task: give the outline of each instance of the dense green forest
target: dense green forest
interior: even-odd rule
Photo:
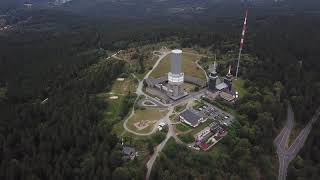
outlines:
[[[187,179],[193,179],[200,176],[206,179],[277,179],[277,161],[273,144],[273,140],[285,119],[286,104],[289,100],[293,104],[297,126],[303,126],[310,120],[320,103],[319,95],[320,91],[320,67],[317,62],[320,56],[317,46],[320,37],[318,33],[320,26],[311,19],[320,17],[299,16],[281,16],[275,19],[271,19],[262,25],[249,28],[248,46],[245,51],[257,57],[255,61],[244,59],[242,65],[241,77],[246,80],[245,87],[248,92],[236,105],[238,116],[239,124],[232,128],[231,132],[237,132],[224,139],[212,153],[195,153],[178,145],[173,142],[169,143],[158,161],[151,177],[157,179],[178,179],[182,176]],[[319,143],[317,139],[318,133],[318,124],[312,132],[302,154],[304,161],[301,156],[289,173],[289,177],[302,178],[312,178],[316,179],[320,176],[316,169],[319,165]],[[202,34],[196,37],[191,37],[186,44],[201,45],[215,36]],[[224,45],[217,43],[214,49],[219,52],[223,52]]]
[[[111,85],[113,80],[125,70],[124,61],[104,60],[107,55],[104,50],[98,49],[96,32],[88,24],[82,25],[77,22],[68,21],[50,25],[55,28],[39,31],[34,26],[42,26],[40,18],[30,21],[26,28],[15,31],[5,35],[1,35],[1,57],[0,61],[1,85],[6,91],[0,101],[1,120],[0,125],[0,156],[1,162],[0,179],[110,179],[114,170],[122,164],[120,149],[117,146],[118,138],[109,133],[112,127],[111,123],[103,120],[102,112],[108,105],[96,97],[95,93],[108,89]],[[51,17],[52,21],[58,22],[58,20]],[[42,102],[45,98],[49,99]]]
[[[129,47],[161,42],[169,39],[176,42],[180,47],[205,48],[212,54],[217,54],[218,59],[227,53],[236,56],[242,20],[237,12],[242,11],[243,7],[228,16],[228,11],[224,12],[225,6],[221,11],[205,15],[201,14],[192,16],[191,21],[189,14],[183,14],[174,22],[171,15],[161,18],[156,15],[158,21],[136,17],[100,17],[90,18],[74,14],[77,9],[70,12],[54,9],[15,10],[8,12],[8,22],[15,29],[7,33],[0,33],[0,168],[0,179],[130,179],[134,173],[127,172],[123,167],[118,138],[111,133],[114,120],[103,118],[103,112],[109,104],[96,97],[96,93],[108,90],[117,76],[128,71],[126,62],[104,59],[113,51]],[[243,58],[240,76],[245,80],[245,87],[248,93],[235,105],[238,121],[230,130],[230,135],[221,142],[212,152],[206,153],[193,152],[170,141],[158,160],[151,175],[152,179],[193,179],[197,177],[204,179],[275,179],[277,174],[277,161],[272,142],[285,118],[286,105],[289,100],[293,105],[298,126],[303,126],[310,118],[320,103],[320,73],[318,44],[320,37],[318,33],[320,29],[319,16],[314,13],[304,13],[299,10],[294,13],[284,14],[283,7],[275,7],[274,12],[253,8],[244,52],[255,59]],[[320,175],[316,173],[319,168],[319,122],[313,130],[304,148],[297,159],[292,164],[289,171],[289,177],[293,179],[310,178],[317,179]],[[120,114],[123,118],[130,109],[126,105]],[[132,98],[129,94],[127,104],[131,104]],[[143,58],[138,62],[143,66]],[[235,60],[229,59],[231,63],[235,64]],[[137,12],[139,16],[145,13]]]
[[[304,147],[301,151],[298,157],[296,157],[294,161],[291,164],[288,170],[288,179],[299,180],[303,180],[310,179],[314,180],[319,179],[320,173],[319,175],[320,163],[320,144],[319,140],[320,136],[320,125],[319,121],[315,124],[314,124],[313,128]]]

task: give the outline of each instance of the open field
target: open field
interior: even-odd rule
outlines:
[[[124,120],[122,120],[120,121],[114,125],[112,129],[112,133],[118,136],[118,137],[123,136],[127,133],[126,132],[123,126]]]
[[[183,104],[181,104],[177,106],[174,107],[174,111],[178,113],[179,113],[185,110],[185,109],[187,105],[187,103]]]
[[[173,114],[169,117],[171,121],[173,123],[175,123],[180,122],[177,114]]]
[[[123,94],[125,95],[129,93],[130,92],[135,92],[137,84],[138,83],[134,81],[136,80],[131,77],[128,78],[120,79],[122,78],[120,78],[116,80],[113,84],[111,89],[110,94]]]
[[[175,125],[176,129],[180,132],[182,132],[182,133],[192,129],[190,126],[186,125],[183,123],[179,123]]]
[[[97,95],[98,97],[102,98],[106,102],[108,103],[107,108],[104,113],[105,118],[109,120],[118,120],[117,118],[119,115],[124,97],[130,92],[134,92],[136,88],[137,84],[134,79],[130,77],[131,78],[127,78],[116,80],[115,80],[110,91],[105,93],[101,93]]]
[[[139,133],[147,133],[151,131],[152,131],[153,128],[155,123],[167,114],[167,110],[151,109],[145,109],[143,110],[136,110],[134,116],[130,119],[129,120],[127,125],[129,129],[133,130]],[[147,123],[146,127],[142,129],[139,130],[136,126],[138,122],[143,122]]]
[[[202,79],[206,80],[206,77],[203,71],[197,66],[196,62],[199,58],[200,60],[200,56],[188,54],[183,53],[182,58],[182,71],[187,75],[193,76]],[[151,76],[156,78],[160,77],[164,75],[170,71],[170,55],[168,55],[160,62],[158,66],[151,74]]]

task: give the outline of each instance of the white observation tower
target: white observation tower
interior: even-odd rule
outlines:
[[[168,73],[168,81],[169,89],[170,89],[168,92],[170,96],[174,98],[178,98],[184,95],[185,93],[183,89],[184,78],[184,74],[181,69],[182,69],[182,50],[176,49],[171,51],[171,72]]]

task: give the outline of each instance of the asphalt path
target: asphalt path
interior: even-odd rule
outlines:
[[[146,74],[142,80],[139,80],[133,73],[133,75],[139,82],[138,86],[136,90],[137,97],[134,104],[137,102],[140,96],[144,96],[155,101],[163,106],[168,108],[169,111],[164,118],[160,119],[156,124],[151,132],[147,133],[138,133],[132,130],[127,127],[127,124],[130,118],[134,115],[135,111],[135,110],[134,106],[130,114],[125,120],[123,124],[124,129],[129,132],[136,135],[141,136],[147,136],[152,134],[156,131],[159,124],[159,123],[164,122],[168,125],[168,132],[165,139],[156,147],[153,154],[148,161],[146,165],[147,169],[146,179],[149,179],[151,171],[155,161],[159,154],[162,150],[167,142],[171,137],[173,137],[177,143],[182,144],[188,146],[180,140],[176,135],[174,127],[170,119],[170,117],[173,113],[174,109],[174,107],[178,105],[186,102],[189,104],[194,98],[198,98],[204,94],[206,90],[207,89],[203,89],[197,92],[191,93],[187,96],[171,104],[165,104],[143,92],[143,81],[149,77],[150,75],[159,64],[164,57],[166,57],[169,53],[170,55],[170,51],[164,51],[158,55],[159,57],[158,59],[151,70]],[[112,55],[112,57],[117,58],[116,55],[120,52],[119,50],[116,54]],[[201,66],[197,63],[197,67],[198,66],[204,71]]]
[[[149,76],[152,72],[158,65],[163,58],[169,54],[169,52],[166,52],[159,56],[159,58],[151,70],[147,73],[143,79],[143,80],[139,81],[138,87],[137,87],[136,91],[137,97],[134,103],[135,105],[139,98],[139,97],[143,95],[151,99],[152,99],[157,102],[164,106],[166,105],[156,99],[144,93],[142,89],[143,89],[143,81],[145,79],[149,77]],[[143,136],[147,136],[153,134],[157,129],[157,127],[161,121],[158,121],[151,132],[147,133],[138,133],[128,128],[127,124],[130,118],[134,115],[135,111],[134,105],[133,108],[130,114],[125,120],[123,124],[124,129],[129,132],[136,135]],[[134,74],[133,75],[134,77],[138,79]]]
[[[294,124],[294,113],[293,113],[291,105],[289,103],[287,110],[287,119],[286,123],[284,127],[276,138],[275,137],[274,143],[276,147],[279,161],[279,169],[278,180],[285,180],[287,175],[287,169],[289,165],[289,164],[296,156],[303,146],[312,128],[313,123],[319,118],[320,113],[320,109],[319,107],[315,114],[309,122],[305,127],[305,128],[301,130],[299,134],[290,146],[288,149],[288,147],[289,139],[292,128],[293,130]]]

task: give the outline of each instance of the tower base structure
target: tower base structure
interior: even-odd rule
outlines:
[[[176,100],[181,98],[187,95],[188,95],[188,93],[184,91],[183,87],[184,79],[184,73],[176,74],[174,74],[170,72],[168,74],[168,89],[167,94],[171,99]]]

